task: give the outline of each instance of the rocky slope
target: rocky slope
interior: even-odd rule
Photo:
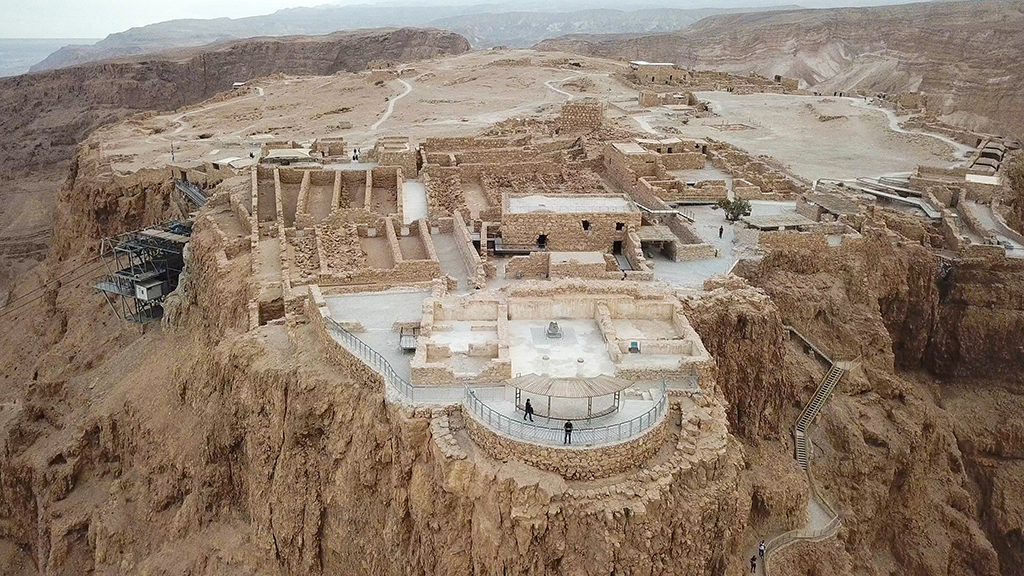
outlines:
[[[982,258],[959,260],[950,273],[918,243],[893,242],[875,221],[864,242],[829,248],[826,242],[778,249],[740,279],[714,279],[707,294],[686,300],[688,316],[718,360],[718,375],[735,438],[719,477],[705,489],[673,484],[663,499],[638,496],[602,504],[564,500],[564,480],[517,464],[488,461],[463,442],[466,460],[446,458],[435,440],[437,414],[396,410],[383,401],[382,392],[322,361],[306,326],[269,326],[245,333],[249,255],[244,249],[222,259],[224,237],[213,231],[217,218],[234,218],[214,201],[197,224],[185,287],[164,329],[141,335],[109,314],[102,300],[78,283],[46,285],[41,300],[0,322],[0,574],[58,574],[477,574],[742,573],[744,539],[799,526],[807,491],[784,434],[824,370],[784,336],[783,321],[796,325],[839,358],[860,358],[813,430],[815,477],[845,517],[839,541],[780,564],[805,573],[1012,574],[1023,556],[1022,523],[1021,343],[1024,339],[1024,271],[1020,263]],[[83,145],[64,189],[58,249],[17,288],[22,295],[85,261],[90,238],[175,215],[170,190],[157,178],[114,186],[93,147]]]
[[[502,4],[380,6],[365,5],[302,7],[283,10],[268,15],[234,19],[224,18],[175,20],[148,25],[113,34],[93,45],[66,45],[31,67],[33,72],[43,71],[102,60],[142,55],[171,49],[260,36],[315,35],[362,28],[410,26],[443,28],[465,36],[477,47],[501,46],[528,47],[539,41],[568,33],[606,33],[657,32],[681,29],[709,15],[746,10],[713,8],[681,9],[653,7],[642,10],[621,11],[616,4],[599,10],[593,4],[586,9],[560,4],[556,6],[529,6],[523,1]]]
[[[1020,502],[1024,500],[1024,488],[1017,479],[1022,463],[1019,413],[1024,406],[1024,390],[1020,376],[1024,337],[1024,262],[983,256],[961,258],[948,268],[918,244],[896,242],[877,226],[864,242],[829,248],[824,243],[775,250],[748,277],[770,295],[787,321],[800,328],[835,357],[858,361],[858,367],[847,374],[811,436],[815,446],[814,475],[843,516],[842,547],[825,546],[826,553],[779,561],[803,573],[850,571],[865,574],[1017,574],[1022,555]]]
[[[216,232],[217,223],[235,216],[214,200],[199,218],[191,244],[187,279],[165,326],[142,335],[109,314],[103,301],[81,284],[48,285],[43,300],[0,320],[0,574],[17,576],[43,574],[477,574],[724,574],[747,519],[751,489],[745,477],[742,448],[733,440],[706,484],[679,480],[659,488],[658,497],[645,491],[608,499],[566,496],[566,482],[556,475],[484,457],[460,436],[458,451],[467,450],[469,458],[451,458],[436,435],[440,416],[430,410],[401,410],[384,401],[383,389],[370,385],[358,368],[346,373],[324,362],[310,324],[267,326],[245,333],[249,255],[245,249],[225,258],[225,236]],[[18,287],[22,294],[86,260],[94,235],[172,216],[169,189],[141,179],[130,185],[113,185],[93,148],[82,145],[61,198],[71,206],[58,241],[62,247]],[[764,487],[757,500],[795,521],[803,493],[796,476],[797,483]],[[748,318],[773,320],[772,313],[751,305]],[[105,231],[94,227],[104,217]]]
[[[682,65],[744,73],[753,71],[770,77],[777,74],[798,78],[811,89],[825,92],[862,90],[870,93],[918,91],[934,95],[928,106],[949,122],[973,129],[1024,134],[1024,31],[1024,3],[1019,0],[987,0],[976,2],[925,3],[883,7],[806,10],[712,16],[678,33],[635,36],[565,37],[542,42],[536,47],[616,58],[675,62]]]
[[[454,31],[468,38],[475,47],[485,48],[497,45],[506,45],[512,47],[529,47],[543,40],[567,34],[609,34],[654,33],[680,30],[710,15],[730,12],[757,11],[757,8],[743,9],[700,8],[689,9],[654,8],[632,11],[610,10],[583,10],[568,12],[502,12],[453,16],[431,21],[430,25]]]
[[[143,60],[107,62],[0,79],[0,130],[6,136],[0,143],[0,299],[6,300],[7,279],[41,258],[47,247],[57,187],[67,174],[74,147],[98,126],[115,122],[133,114],[156,110],[171,110],[201,101],[231,88],[232,83],[279,73],[328,75],[338,71],[362,71],[371,60],[381,59],[402,62],[468,51],[469,43],[458,35],[439,30],[399,29],[357,31],[318,37],[261,38],[235,42]]]
[[[372,60],[400,62],[465,52],[470,48],[468,42],[456,34],[438,30],[405,28],[348,32],[316,37],[259,38],[234,42],[142,60],[108,62],[0,79],[0,129],[9,135],[0,146],[1,169],[39,165],[70,158],[72,147],[97,126],[117,120],[136,111],[151,110],[170,110],[210,98],[217,93],[231,88],[232,83],[279,73],[328,75],[340,71],[361,71]]]

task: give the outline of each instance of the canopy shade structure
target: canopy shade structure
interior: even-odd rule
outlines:
[[[556,378],[534,374],[527,374],[507,380],[507,384],[525,392],[545,396],[559,398],[590,398],[614,394],[628,388],[632,383],[610,376],[603,375],[587,378]]]

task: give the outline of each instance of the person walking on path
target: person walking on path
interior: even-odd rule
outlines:
[[[763,561],[765,557],[766,547],[764,540],[763,540],[759,542],[758,550],[759,556],[762,561]]]
[[[756,573],[756,568],[757,560],[756,556],[752,556],[750,560],[750,562],[751,574]]]
[[[724,230],[724,226],[720,226],[719,231],[719,238],[721,239],[723,238]]]
[[[534,412],[530,399],[527,398],[524,411],[524,422],[528,416],[530,421],[533,422],[534,420],[533,416]]]
[[[571,420],[567,420],[564,425],[565,434],[563,443],[567,445],[571,445],[571,435],[573,427]]]

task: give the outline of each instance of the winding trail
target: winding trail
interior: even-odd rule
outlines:
[[[882,112],[888,119],[890,129],[898,133],[913,135],[920,135],[936,139],[945,143],[953,147],[956,151],[961,160],[956,166],[963,165],[970,154],[974,151],[974,147],[969,147],[943,135],[919,130],[906,130],[899,125],[899,118],[893,111],[886,108],[870,105],[866,98],[861,98],[845,97],[854,107]]]
[[[390,117],[394,110],[395,104],[397,101],[411,93],[412,87],[409,83],[400,78],[397,80],[405,86],[405,91],[401,94],[390,100],[389,101],[387,109],[383,116],[375,123],[371,126],[370,130],[375,131]]]
[[[556,82],[559,84],[584,76],[583,74],[578,74],[576,75],[570,76],[560,80],[549,80],[544,83],[547,87],[558,94],[566,96],[570,101],[576,97],[570,93],[555,87],[551,84]]]

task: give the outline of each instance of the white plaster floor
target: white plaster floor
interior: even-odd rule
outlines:
[[[449,346],[453,353],[468,353],[470,343],[483,344],[498,342],[496,322],[458,321],[446,321],[436,324],[431,334],[430,339],[437,344]],[[474,327],[479,328],[474,331]]]
[[[620,340],[657,339],[674,339],[679,337],[673,325],[670,321],[653,319],[651,320],[639,319],[613,319],[612,323]]]
[[[692,226],[700,238],[716,247],[719,252],[718,257],[695,261],[675,262],[659,254],[652,254],[650,259],[654,266],[655,279],[678,286],[689,288],[700,288],[705,280],[713,275],[727,272],[740,257],[754,257],[753,246],[745,246],[737,243],[734,227],[744,225],[731,223],[726,221],[722,210],[709,206],[694,206],[685,208],[696,218]],[[751,215],[771,215],[795,211],[795,202],[787,201],[764,201],[756,200],[751,202]],[[719,238],[718,234],[719,227],[723,228],[723,237]]]
[[[657,399],[650,400],[640,399],[625,399],[621,401],[619,409],[610,414],[586,420],[587,410],[587,399],[553,399],[552,410],[554,417],[546,418],[547,397],[530,397],[535,408],[534,425],[562,430],[566,419],[572,419],[575,429],[589,428],[612,425],[628,421],[646,412],[657,403]],[[488,406],[505,416],[522,421],[524,416],[523,410],[515,409],[513,400],[506,400],[486,402]],[[597,412],[607,409],[612,403],[612,397],[594,398],[592,411]],[[528,396],[524,392],[523,403]]]
[[[346,294],[325,296],[325,301],[333,319],[340,322],[349,321],[359,321],[365,330],[353,334],[388,360],[393,368],[400,376],[408,381],[410,377],[410,361],[413,355],[404,353],[399,346],[400,333],[392,329],[395,322],[419,322],[422,317],[422,303],[431,294],[427,291],[397,291]]]
[[[597,324],[591,320],[556,320],[563,331],[563,338],[550,338],[546,336],[549,320],[514,320],[509,322],[510,354],[513,376],[533,373],[565,378],[591,377],[603,374],[614,375],[614,366],[608,354]]]
[[[712,180],[724,180],[729,191],[732,192],[733,179],[732,175],[709,164],[702,169],[678,170],[669,170],[668,173],[682,182]]]
[[[428,216],[427,201],[424,183],[414,180],[406,180],[403,184],[402,195],[403,193],[403,223],[410,224]]]

